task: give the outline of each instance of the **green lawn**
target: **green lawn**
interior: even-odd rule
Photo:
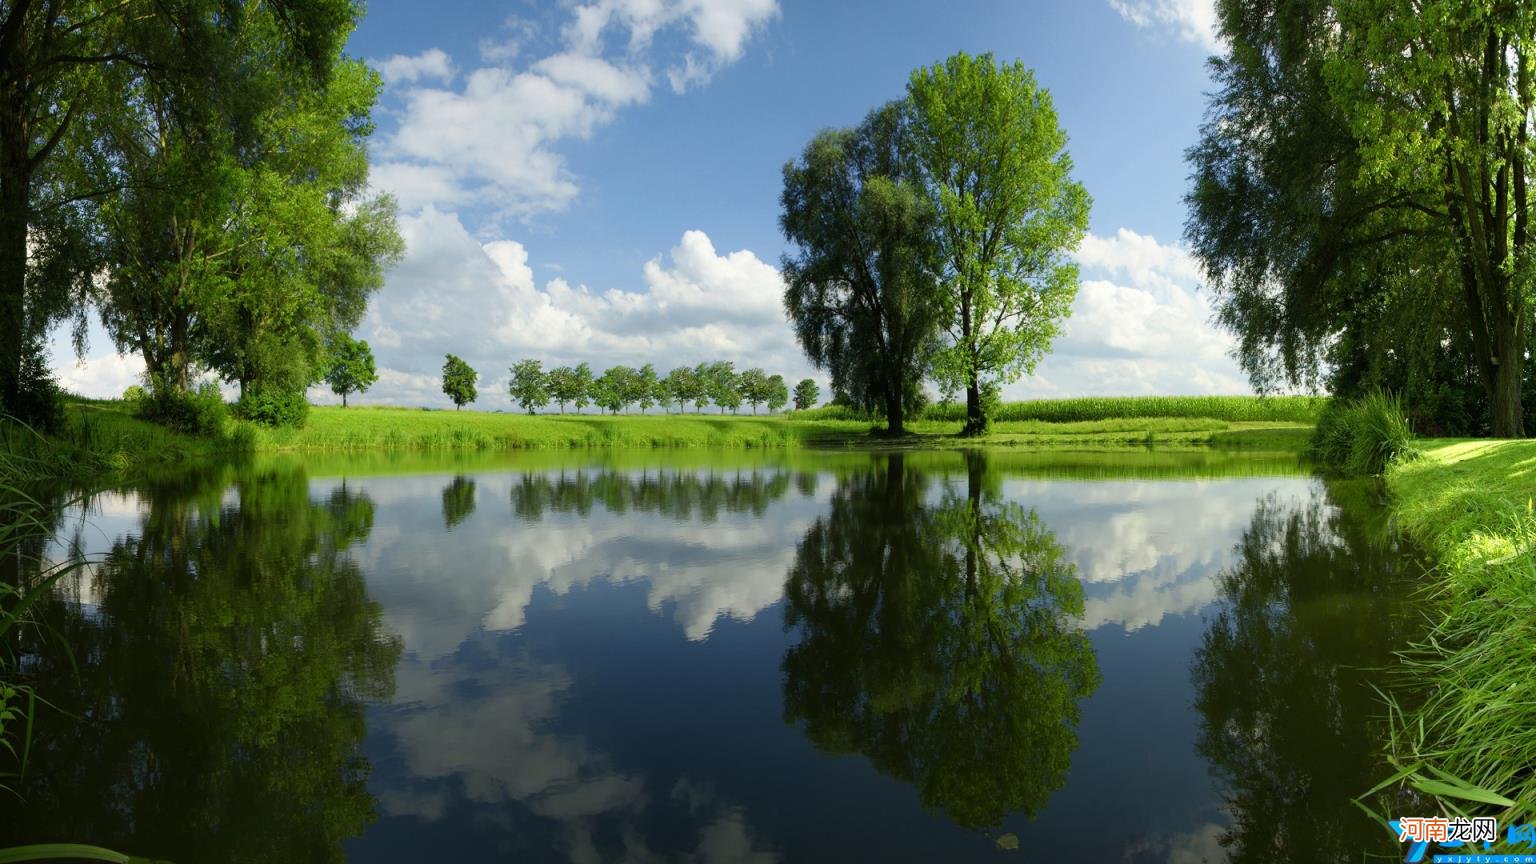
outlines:
[[[1536,661],[1536,518],[1531,507],[1536,491],[1536,441],[1436,440],[1420,442],[1422,457],[1392,467],[1387,478],[1400,526],[1430,552],[1438,568],[1422,599],[1433,626],[1429,640],[1406,655],[1401,692],[1406,701],[1394,715],[1393,748],[1406,768],[1418,762],[1425,766],[1412,775],[1420,780],[1445,780],[1437,771],[1477,788],[1494,792],[1520,803],[1482,806],[1505,822],[1526,821],[1536,813]],[[1475,802],[1453,795],[1441,795],[1447,806],[1472,807]]]

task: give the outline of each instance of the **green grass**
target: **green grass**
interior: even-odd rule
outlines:
[[[829,411],[798,412],[783,416],[668,414],[606,416],[594,414],[541,415],[380,407],[315,407],[303,429],[274,429],[233,421],[218,438],[184,435],[136,418],[127,402],[70,398],[65,405],[65,428],[46,437],[14,424],[0,423],[0,456],[21,467],[18,478],[77,477],[130,473],[249,452],[289,452],[432,451],[493,452],[541,449],[793,449],[945,449],[965,447],[1081,449],[1130,445],[1281,452],[1299,452],[1311,431],[1301,420],[1271,418],[1304,416],[1296,399],[1170,397],[1012,403],[983,439],[960,438],[961,419],[919,419],[909,424],[907,436],[889,439],[869,419],[840,419]],[[1025,418],[1031,411],[1051,417],[1090,414],[1087,405],[1122,407],[1129,415],[1059,420]],[[1229,417],[1156,416],[1137,413],[1160,407],[1194,412],[1202,405]]]
[[[874,427],[867,420],[825,419],[797,414],[786,417],[693,414],[653,415],[535,415],[465,411],[436,411],[375,407],[316,407],[303,430],[253,430],[252,444],[259,451],[434,450],[509,450],[563,448],[692,448],[881,447],[916,448],[970,446],[1092,446],[1113,444],[1214,445],[1236,448],[1297,449],[1305,441],[1309,428],[1294,422],[1233,422],[1209,418],[1177,417],[1108,418],[1089,421],[1053,422],[1029,420],[997,422],[984,439],[961,439],[959,420],[919,420],[908,424],[908,436],[893,439],[870,434]]]
[[[1195,418],[1242,422],[1258,421],[1314,424],[1328,402],[1326,397],[1302,396],[1141,396],[1137,397],[1091,397],[1010,402],[1001,404],[992,419],[998,421],[1080,422],[1132,418]],[[964,421],[964,404],[947,403],[927,406],[921,413],[920,420]],[[796,417],[808,419],[855,419],[854,413],[842,408],[829,407],[796,413]]]
[[[183,435],[133,416],[124,402],[69,399],[64,406],[64,427],[47,436],[13,422],[0,422],[0,482],[15,482],[33,479],[95,476],[190,462],[251,449],[250,429],[244,424],[234,424],[226,435],[219,438]]]
[[[1395,682],[1390,743],[1406,783],[1436,797],[1447,811],[1475,811],[1500,817],[1501,824],[1536,817],[1536,519],[1531,498],[1536,492],[1536,441],[1421,441],[1422,458],[1393,465],[1386,476],[1400,526],[1431,553],[1436,563],[1435,578],[1422,597],[1433,626],[1428,639],[1405,652],[1401,678]]]

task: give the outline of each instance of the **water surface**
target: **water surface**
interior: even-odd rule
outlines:
[[[869,860],[1336,861],[1393,848],[1349,800],[1379,781],[1377,703],[1367,683],[1410,638],[1413,617],[1401,602],[1418,568],[1395,544],[1367,488],[1310,478],[1287,458],[1127,453],[548,454],[487,458],[396,456],[267,461],[212,469],[109,493],[62,514],[58,534],[99,561],[40,615],[74,650],[73,665],[47,650],[28,661],[37,688],[75,718],[46,714],[34,740],[28,801],[6,811],[0,842],[75,839],[178,862],[431,860],[775,862]]]

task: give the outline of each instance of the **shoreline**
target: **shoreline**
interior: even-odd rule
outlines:
[[[1431,439],[1418,442],[1421,456],[1392,466],[1385,477],[1390,509],[1404,535],[1424,549],[1434,568],[1417,600],[1425,606],[1432,630],[1426,640],[1404,652],[1393,690],[1415,700],[1406,707],[1391,699],[1391,749],[1409,786],[1440,798],[1447,805],[1500,817],[1500,822],[1528,821],[1536,812],[1536,724],[1529,722],[1536,705],[1536,601],[1536,514],[1532,510],[1536,487],[1536,440]]]

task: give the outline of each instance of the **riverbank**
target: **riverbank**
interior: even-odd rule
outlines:
[[[1405,654],[1400,693],[1423,694],[1416,703],[1394,706],[1392,746],[1400,763],[1414,786],[1457,808],[1490,810],[1504,824],[1530,821],[1536,812],[1536,679],[1536,521],[1531,497],[1536,494],[1536,441],[1434,440],[1420,442],[1421,457],[1395,465],[1386,477],[1400,529],[1426,549],[1436,563],[1435,579],[1422,598],[1434,629],[1426,641]]]

